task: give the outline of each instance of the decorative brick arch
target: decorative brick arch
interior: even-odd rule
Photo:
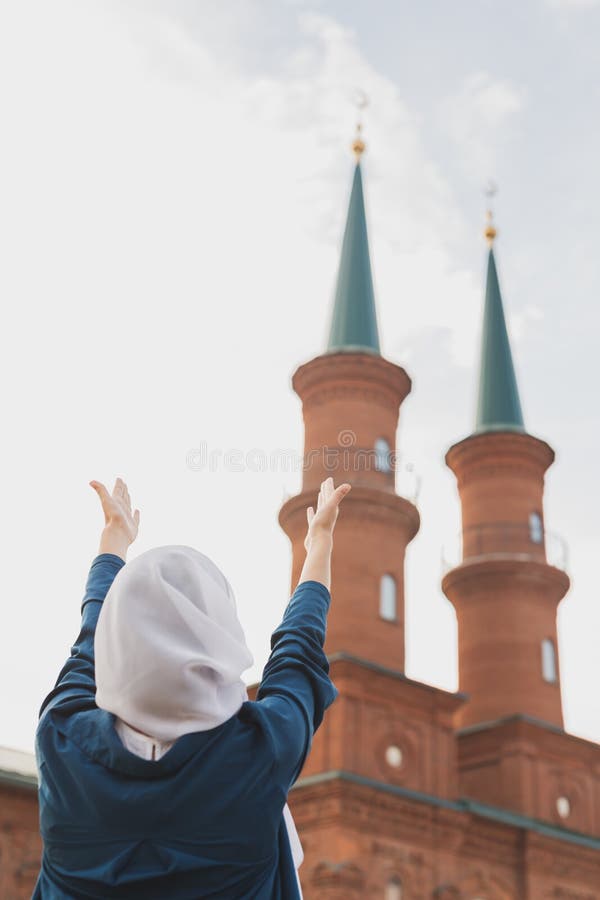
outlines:
[[[386,888],[394,879],[400,884],[402,891],[401,895],[403,900],[407,900],[416,895],[416,880],[408,865],[403,862],[399,862],[394,860],[390,860],[383,870],[382,882],[382,886],[380,895],[382,899],[386,897]]]
[[[343,897],[349,900],[363,900],[366,880],[364,870],[351,861],[344,861],[337,863],[327,860],[320,860],[310,873],[308,880],[310,887],[315,890],[317,896],[325,898],[330,897]]]

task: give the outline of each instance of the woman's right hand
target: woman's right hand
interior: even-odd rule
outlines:
[[[342,484],[335,488],[333,478],[329,477],[322,482],[318,497],[316,512],[312,506],[307,509],[308,530],[305,540],[305,547],[308,552],[314,540],[321,538],[331,539],[339,511],[339,506],[342,500],[351,489],[351,485],[347,483]]]

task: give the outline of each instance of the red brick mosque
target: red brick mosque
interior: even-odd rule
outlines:
[[[404,368],[381,356],[364,208],[361,163],[364,146],[359,136],[354,145],[356,159],[327,349],[295,371],[292,385],[302,401],[307,459],[301,491],[285,503],[278,518],[292,546],[292,587],[297,582],[304,555],[305,513],[323,476],[339,473],[354,485],[337,524],[333,569],[332,601],[326,647],[339,696],[314,739],[311,755],[289,799],[305,851],[301,879],[305,900],[595,900],[600,897],[600,745],[568,734],[563,727],[556,622],[557,607],[570,588],[567,573],[547,560],[543,478],[554,458],[554,449],[525,429],[493,251],[495,231],[490,220],[485,232],[489,243],[476,418],[472,433],[448,448],[445,459],[456,480],[462,515],[461,560],[443,576],[442,589],[457,611],[460,692],[453,693],[410,679],[404,673],[404,552],[419,530],[419,510],[396,492],[392,460],[400,409],[412,383]],[[40,855],[34,775],[5,754],[0,756],[0,899],[17,900],[30,896]]]
[[[340,478],[354,483],[336,527],[331,606],[326,647],[339,696],[314,739],[312,753],[289,799],[306,853],[301,875],[305,900],[593,900],[600,897],[600,745],[568,734],[563,727],[556,622],[557,606],[570,588],[567,573],[547,561],[543,504],[544,474],[555,458],[551,446],[525,429],[493,251],[496,232],[490,220],[487,227],[488,253],[477,409],[473,432],[447,449],[446,463],[455,475],[462,512],[462,552],[460,562],[443,576],[442,589],[457,611],[460,693],[451,693],[408,678],[404,673],[404,551],[419,529],[419,514],[412,502],[397,494],[388,449],[395,448],[399,411],[412,385],[405,369],[381,356],[370,263],[360,161],[364,146],[359,137],[353,146],[357,157],[344,236],[328,346],[323,353],[298,368],[291,383],[302,401],[307,459],[301,493],[285,502],[279,520],[293,547],[292,586],[300,575],[306,510],[337,449],[346,471]]]

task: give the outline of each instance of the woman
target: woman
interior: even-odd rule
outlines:
[[[298,585],[271,640],[271,653],[254,703],[249,701],[241,674],[252,664],[228,581],[210,559],[189,547],[170,546],[147,551],[125,565],[128,548],[138,534],[139,510],[133,512],[126,484],[118,478],[112,494],[99,482],[90,482],[100,497],[105,519],[98,553],[91,567],[82,604],[82,629],[55,687],[42,704],[36,737],[43,858],[33,900],[136,898],[147,900],[196,900],[201,897],[234,900],[294,900],[301,895],[296,869],[302,854],[286,799],[306,760],[313,734],[336,695],[323,649],[329,602],[332,537],[340,503],[351,486],[322,482],[316,509],[308,508],[307,555]]]

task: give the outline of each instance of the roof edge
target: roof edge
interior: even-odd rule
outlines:
[[[507,810],[463,797],[452,800],[394,785],[344,770],[332,770],[300,779],[292,786],[292,791],[302,790],[311,786],[338,780],[373,789],[382,793],[391,794],[404,799],[454,811],[470,813],[506,826],[533,832],[549,838],[579,845],[594,850],[600,850],[600,839],[538,820]]]

